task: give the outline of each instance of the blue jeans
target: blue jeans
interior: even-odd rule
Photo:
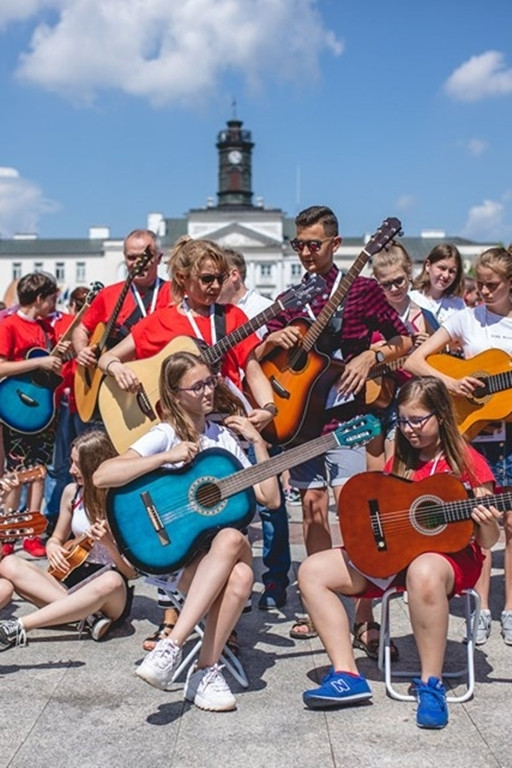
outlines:
[[[288,517],[283,490],[280,479],[278,478],[281,502],[279,508],[271,510],[257,503],[257,509],[262,522],[263,544],[263,563],[267,570],[263,573],[262,578],[264,585],[274,582],[285,588],[289,585],[288,573],[291,563]],[[269,452],[271,456],[281,453],[282,448],[272,447]],[[248,454],[252,463],[256,463],[253,449],[251,445]]]

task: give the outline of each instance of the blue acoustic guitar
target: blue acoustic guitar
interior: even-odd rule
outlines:
[[[18,432],[30,434],[40,432],[49,426],[55,414],[55,390],[63,379],[59,374],[39,368],[28,373],[5,377],[0,382],[0,421]],[[103,285],[97,281],[92,286],[84,300],[84,304],[62,336],[60,342],[70,340],[73,331],[80,321],[82,316]],[[50,351],[43,348],[34,347],[26,354],[26,359],[51,356],[62,357],[56,346]]]
[[[135,479],[124,486],[109,490],[107,497],[107,518],[113,535],[122,553],[137,570],[150,574],[171,573],[193,559],[204,544],[222,528],[231,527],[242,529],[250,523],[255,511],[254,484],[334,448],[361,446],[380,433],[380,423],[372,414],[351,419],[333,432],[286,451],[259,464],[243,469],[239,461],[229,452],[220,448],[210,448],[203,451],[189,464],[178,470],[161,468]]]

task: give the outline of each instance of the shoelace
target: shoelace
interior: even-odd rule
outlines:
[[[419,678],[413,681],[416,686],[416,693],[419,702],[420,695],[429,695],[439,703],[443,708],[445,705],[445,698],[443,692],[435,688],[425,685]]]
[[[229,689],[225,680],[221,673],[224,666],[217,663],[210,667],[203,677],[203,685],[211,685],[213,689],[219,692],[229,690]]]
[[[179,653],[179,647],[171,641],[165,640],[167,641],[159,641],[151,653],[151,657],[156,664],[161,667],[166,667],[173,664]]]
[[[12,620],[7,623],[5,628],[7,637],[14,642],[15,646],[25,647],[27,643],[26,631],[18,620]]]

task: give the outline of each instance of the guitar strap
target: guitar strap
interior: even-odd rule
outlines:
[[[114,335],[116,344],[129,334],[132,326],[142,318],[153,312],[156,305],[156,301],[161,282],[163,282],[158,277],[152,288],[146,291],[142,299],[139,292],[136,287],[132,285],[131,288],[135,303],[135,307],[132,312],[123,322],[122,326],[117,327],[116,332],[111,334],[109,338],[109,346]]]

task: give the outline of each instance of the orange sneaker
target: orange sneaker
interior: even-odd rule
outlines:
[[[46,551],[45,546],[42,540],[39,536],[25,537],[22,542],[22,546],[25,551],[32,556],[36,558],[42,558],[46,556]]]

